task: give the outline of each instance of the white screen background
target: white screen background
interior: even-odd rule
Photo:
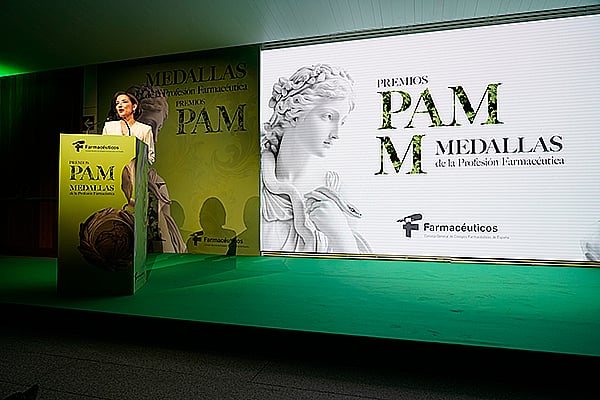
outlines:
[[[580,245],[597,235],[600,218],[600,142],[596,108],[600,102],[600,17],[595,15],[551,20],[528,22],[267,50],[262,52],[261,122],[267,121],[272,114],[267,105],[274,84],[281,77],[289,77],[301,66],[322,63],[345,68],[354,79],[357,104],[340,132],[340,138],[325,162],[342,177],[342,193],[364,214],[356,228],[370,243],[375,255],[499,258],[531,260],[585,260]],[[498,83],[498,118],[503,124],[481,125],[487,118],[485,100],[473,124],[469,123],[461,108],[457,105],[457,119],[463,125],[432,127],[428,114],[415,114],[412,129],[405,129],[422,91],[428,87],[444,125],[452,121],[454,96],[450,86],[462,85],[475,109],[489,83]],[[524,138],[525,148],[533,148],[540,136],[546,140],[555,135],[561,136],[562,150],[554,153],[490,154],[456,156],[436,155],[438,141],[445,143],[452,139],[481,139]],[[401,158],[414,134],[422,134],[422,168],[427,174],[409,174],[412,157],[410,152],[400,173],[395,172],[388,158],[384,155],[384,168],[389,175],[376,175],[380,168],[381,146],[377,136],[389,136]],[[470,160],[487,158],[500,160],[504,155],[512,159],[560,157],[565,165],[474,167],[436,167],[435,162],[449,158]],[[393,130],[382,130],[382,105],[380,91],[384,90],[402,90],[411,94],[412,104],[408,111],[392,115]],[[498,226],[498,232],[491,237],[487,234],[466,235],[459,232],[446,232],[437,236],[424,230],[424,222],[433,224]],[[427,84],[378,88],[378,79],[427,76]],[[421,214],[420,228],[408,238],[398,219],[416,213]],[[394,97],[392,111],[400,107],[399,97]]]

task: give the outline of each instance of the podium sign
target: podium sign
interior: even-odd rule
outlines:
[[[58,225],[58,255],[57,286],[59,294],[72,295],[131,295],[144,285],[147,279],[145,266],[146,258],[148,192],[147,187],[148,166],[146,145],[135,137],[76,134],[60,134]]]

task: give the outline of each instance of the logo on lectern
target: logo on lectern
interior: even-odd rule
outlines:
[[[76,151],[76,152],[80,152],[80,150],[84,147],[85,141],[86,140],[79,140],[72,143],[72,144],[74,147]]]

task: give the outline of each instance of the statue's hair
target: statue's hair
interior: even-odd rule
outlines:
[[[131,93],[139,100],[142,110],[155,111],[163,111],[165,114],[165,119],[168,115],[168,106],[167,97],[163,89],[157,86],[147,85],[134,85],[127,90]]]

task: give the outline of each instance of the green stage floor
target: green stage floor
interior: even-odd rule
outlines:
[[[63,298],[56,294],[56,259],[38,258],[0,257],[0,303],[18,304],[201,322],[369,337],[595,356],[600,356],[600,268],[495,265],[433,262],[267,257],[238,257],[162,254],[147,257],[151,270],[147,284],[133,296],[81,298]]]

